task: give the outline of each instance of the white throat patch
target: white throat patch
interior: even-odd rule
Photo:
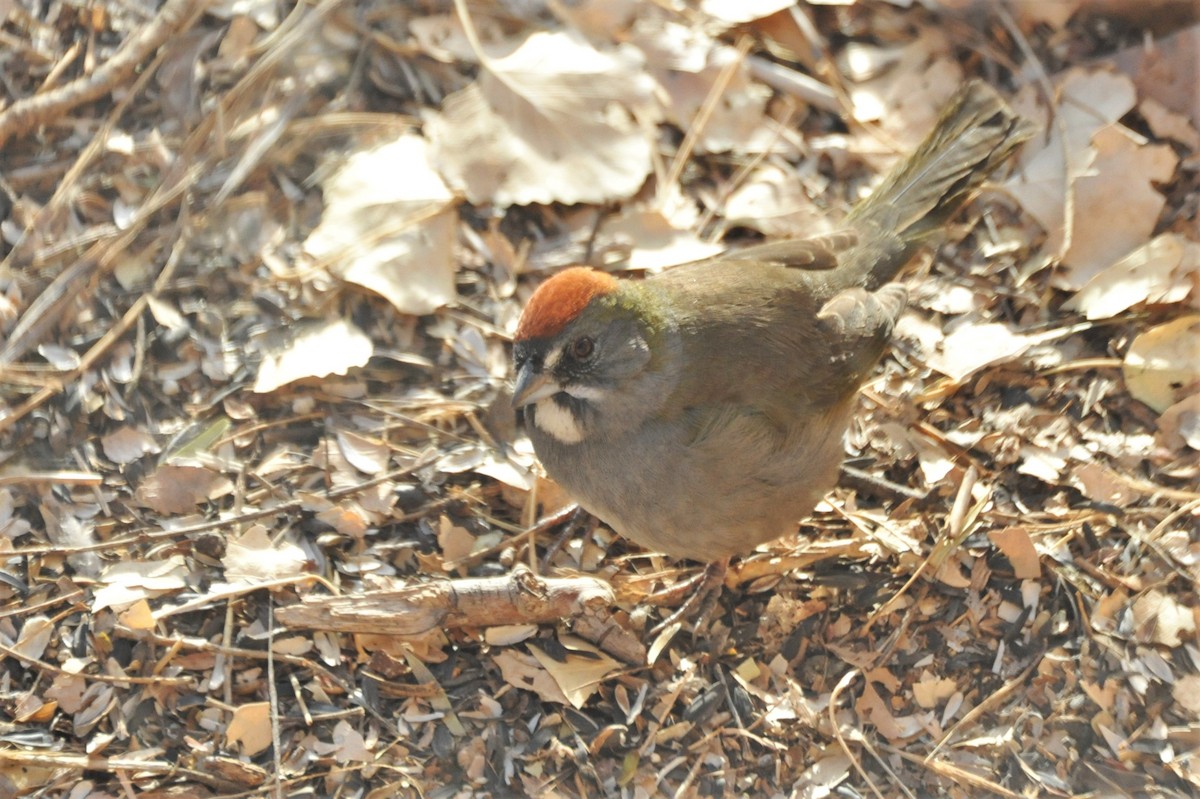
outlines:
[[[571,410],[560,406],[552,397],[538,401],[535,405],[534,424],[546,433],[561,443],[568,444],[579,443],[583,437],[583,433]]]

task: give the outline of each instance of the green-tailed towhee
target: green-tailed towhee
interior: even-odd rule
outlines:
[[[792,531],[835,483],[843,455],[843,439],[860,385],[880,357],[907,299],[903,286],[889,282],[925,242],[936,240],[946,221],[1030,133],[992,89],[975,81],[958,93],[922,145],[846,216],[840,232],[815,238],[757,245],[672,269],[644,280],[622,280],[589,268],[572,267],[545,281],[532,295],[516,329],[514,406],[525,409],[527,431],[548,474],[590,512],[645,548],[684,558],[715,562]]]

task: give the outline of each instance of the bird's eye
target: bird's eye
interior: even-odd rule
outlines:
[[[573,358],[580,361],[586,360],[592,356],[595,350],[594,340],[591,337],[585,336],[574,340],[570,345],[570,353]]]

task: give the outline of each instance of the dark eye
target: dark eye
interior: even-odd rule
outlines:
[[[585,336],[574,340],[570,345],[570,355],[575,359],[581,361],[587,360],[593,355],[595,348],[594,340],[590,337]]]

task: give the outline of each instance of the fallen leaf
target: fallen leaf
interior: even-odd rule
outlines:
[[[1029,84],[1013,99],[1012,107],[1020,116],[1037,124],[1044,133],[1033,138],[1020,154],[1020,167],[1004,186],[1020,203],[1023,209],[1035,217],[1047,233],[1045,248],[1052,253],[1062,248],[1067,228],[1065,212],[1068,192],[1074,193],[1074,183],[1091,168],[1097,154],[1091,144],[1093,135],[1100,129],[1117,121],[1133,107],[1136,99],[1132,82],[1126,77],[1109,71],[1071,68],[1055,81],[1058,97],[1053,113],[1044,106],[1039,88]],[[1079,219],[1077,208],[1072,220]],[[1133,242],[1133,247],[1141,243],[1144,239]]]
[[[101,444],[107,457],[116,464],[125,465],[133,462],[149,453],[159,453],[160,449],[154,438],[147,431],[129,426],[115,430],[101,439]]]
[[[927,709],[931,709],[935,707],[942,701],[953,695],[957,690],[956,682],[949,678],[938,678],[930,674],[925,674],[922,679],[913,684],[913,693],[918,706]]]
[[[1022,580],[1039,578],[1041,574],[1040,558],[1027,530],[1019,526],[988,532],[988,538],[1005,556],[1013,567],[1015,577]]]
[[[445,98],[441,111],[428,119],[425,130],[432,143],[432,161],[450,185],[460,188],[472,202],[501,206],[535,203],[598,203],[627,198],[637,191],[650,173],[654,139],[629,108],[649,108],[652,88],[636,50],[626,45],[609,51],[598,50],[573,31],[533,33],[503,57],[483,57],[477,81]]]
[[[1183,301],[1194,290],[1200,267],[1200,245],[1177,234],[1167,233],[1156,237],[1093,276],[1063,307],[1081,311],[1089,319],[1109,318],[1141,303],[1174,303]]]
[[[455,196],[429,164],[429,143],[420,135],[405,132],[396,138],[353,153],[323,184],[325,207],[321,221],[305,242],[304,249],[337,276],[380,294],[403,314],[428,314],[454,301],[456,261],[452,251],[456,227]]]
[[[1153,185],[1168,182],[1174,174],[1179,159],[1168,145],[1150,145],[1141,137],[1117,123],[1099,129],[1091,139],[1096,155],[1087,172],[1075,179],[1074,226],[1069,249],[1063,256],[1063,269],[1054,273],[1060,286],[1073,291],[1083,287],[1099,273],[1147,241],[1153,232],[1167,199]]]
[[[506,682],[516,688],[533,692],[545,701],[566,705],[569,701],[560,686],[540,664],[538,660],[531,655],[511,649],[507,649],[496,654],[493,659]]]
[[[561,636],[560,641],[568,650],[564,660],[556,660],[534,644],[529,644],[529,650],[560,687],[570,703],[577,709],[582,707],[589,697],[597,691],[601,680],[610,674],[621,669],[622,665],[595,647],[573,636]]]
[[[277,541],[272,541],[263,525],[253,525],[241,535],[229,541],[222,563],[225,569],[225,579],[230,582],[257,583],[307,575],[308,557],[300,547],[282,538]]]
[[[160,467],[142,481],[135,493],[138,503],[166,516],[194,511],[198,504],[222,495],[232,488],[230,481],[222,475],[204,467],[167,464]]]
[[[1037,342],[1036,338],[1013,331],[1009,326],[999,323],[984,323],[980,324],[961,324],[943,340],[940,350],[929,357],[928,362],[931,367],[959,382],[984,367],[1009,360],[1020,355]]]
[[[352,323],[339,319],[330,321],[314,322],[299,325],[289,332],[289,339],[282,347],[266,353],[258,371],[254,387],[255,393],[268,393],[286,384],[306,378],[327,376],[331,374],[344,375],[351,369],[365,365],[373,353],[372,341]]]
[[[241,755],[252,757],[264,751],[272,745],[272,733],[270,721],[270,702],[256,702],[240,705],[234,709],[225,736],[227,746],[232,747],[241,744]]]
[[[1196,630],[1196,620],[1191,608],[1178,602],[1175,597],[1158,590],[1150,590],[1138,598],[1133,605],[1134,621],[1139,640],[1161,644],[1170,647],[1179,647],[1185,638],[1194,638]]]
[[[1200,315],[1188,315],[1154,327],[1136,336],[1124,358],[1123,372],[1127,388],[1132,396],[1160,413],[1193,392],[1200,377]]]

